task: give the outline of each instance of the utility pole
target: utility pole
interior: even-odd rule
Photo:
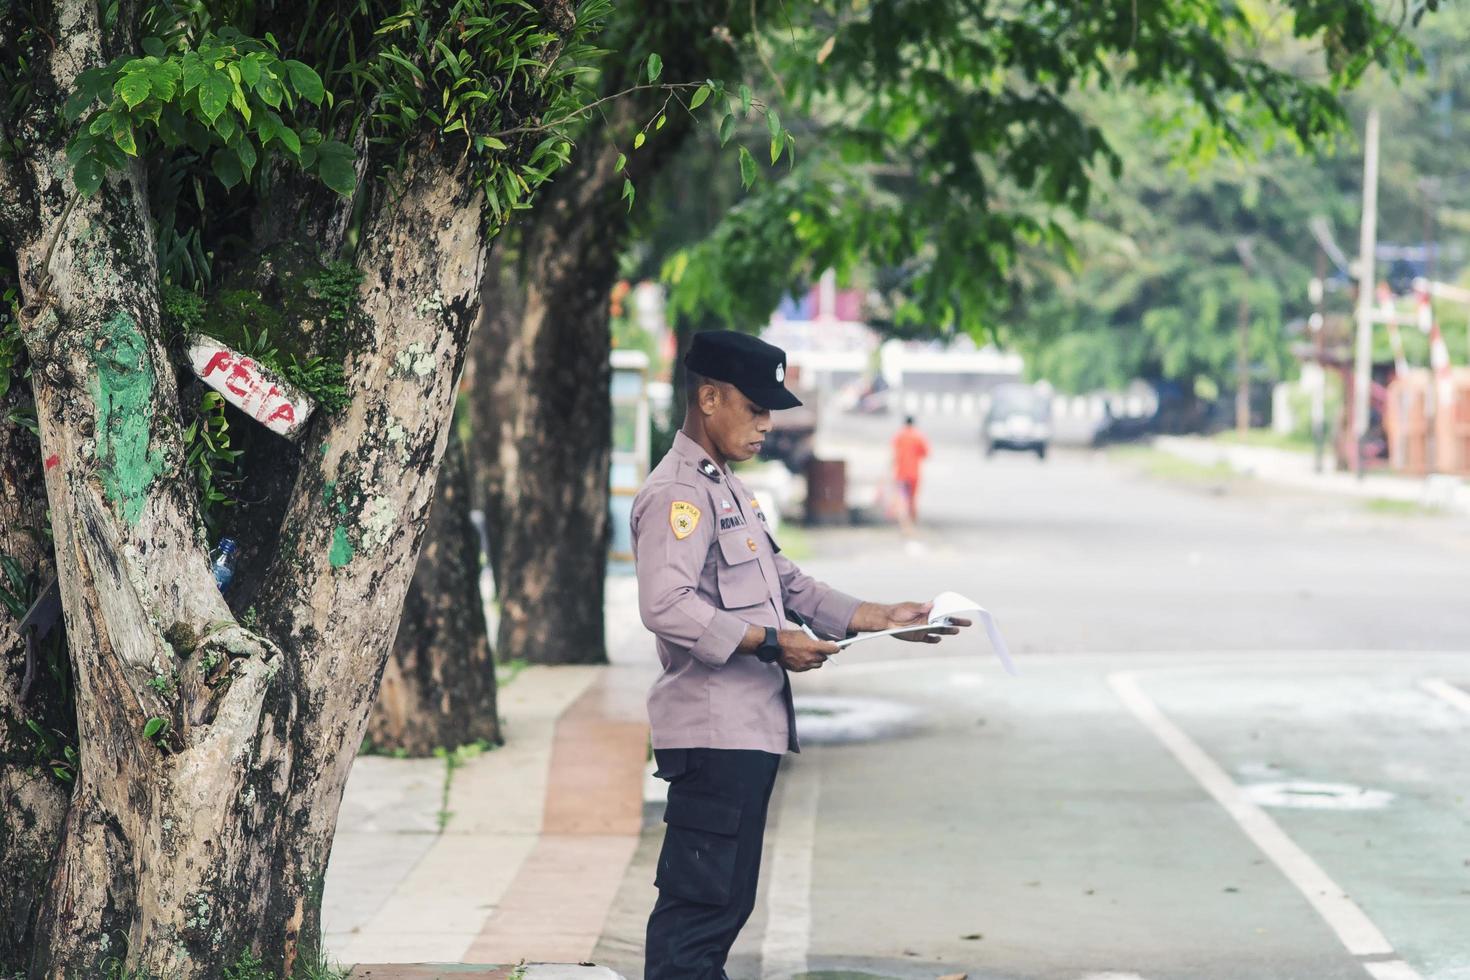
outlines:
[[[1372,360],[1372,305],[1374,300],[1376,273],[1376,234],[1380,110],[1373,106],[1368,112],[1366,125],[1362,209],[1360,239],[1354,379],[1354,453],[1355,469],[1360,479],[1364,471],[1364,451],[1369,425]]]
[[[1437,251],[1434,217],[1438,182],[1436,177],[1421,177],[1417,183],[1423,197],[1423,246],[1425,250],[1424,279],[1434,282]],[[1426,436],[1425,443],[1426,477],[1435,475],[1438,451],[1437,440],[1439,401],[1438,382],[1431,354],[1425,398]],[[1426,334],[1433,334],[1435,316],[1432,297],[1426,288],[1421,301],[1428,305],[1428,322],[1421,322],[1420,327]]]
[[[1243,237],[1236,240],[1235,246],[1244,270],[1244,277],[1238,304],[1237,321],[1237,347],[1236,368],[1237,380],[1235,405],[1236,427],[1238,434],[1245,436],[1250,425],[1249,383],[1249,312],[1248,292],[1250,275],[1253,269],[1252,239]]]
[[[1312,387],[1311,414],[1312,433],[1314,445],[1314,468],[1317,473],[1323,472],[1326,430],[1325,407],[1326,374],[1325,353],[1325,318],[1323,312],[1327,256],[1325,250],[1319,247],[1316,262],[1316,274],[1309,284],[1309,298],[1315,309],[1309,320],[1309,328],[1314,340],[1316,373]]]

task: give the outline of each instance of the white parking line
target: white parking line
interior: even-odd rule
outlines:
[[[1470,694],[1460,687],[1453,685],[1443,679],[1433,678],[1420,681],[1420,688],[1444,700],[1465,713],[1470,714]]]
[[[761,949],[761,980],[789,980],[808,971],[807,959],[810,941],[812,858],[814,845],[817,805],[820,789],[820,773],[815,760],[801,759],[784,774],[779,817],[775,836],[767,896],[768,916]]]
[[[1377,980],[1422,980],[1420,974],[1402,960],[1389,960],[1385,961],[1370,962],[1362,964],[1366,971]]]
[[[1244,832],[1308,900],[1350,953],[1359,956],[1384,956],[1395,952],[1385,936],[1314,860],[1292,840],[1268,814],[1246,796],[1240,786],[1181,729],[1171,722],[1141,689],[1134,672],[1120,672],[1108,676],[1109,686],[1139,721],[1169,750],[1190,775],[1220,804]],[[1421,980],[1420,975],[1405,962],[1395,959],[1362,964],[1367,972],[1379,980]]]

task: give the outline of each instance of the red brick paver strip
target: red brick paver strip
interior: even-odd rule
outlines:
[[[614,668],[607,670],[557,721],[548,780],[541,837],[465,957],[476,961],[586,962],[590,957],[637,843],[642,821],[642,782],[647,756],[648,732],[644,702],[647,678],[645,672]]]

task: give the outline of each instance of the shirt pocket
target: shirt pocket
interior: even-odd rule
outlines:
[[[770,593],[758,560],[758,551],[750,546],[756,532],[754,528],[723,534],[719,540],[721,554],[717,574],[721,605],[729,611],[762,604],[768,601]]]

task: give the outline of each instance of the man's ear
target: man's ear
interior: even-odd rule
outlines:
[[[697,402],[702,413],[706,416],[712,416],[717,409],[720,396],[720,387],[712,383],[707,382],[700,385],[697,390]]]

